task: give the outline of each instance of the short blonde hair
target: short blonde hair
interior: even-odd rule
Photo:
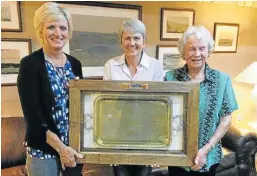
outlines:
[[[191,26],[187,28],[187,29],[179,40],[178,45],[178,49],[181,56],[184,60],[185,54],[185,46],[189,37],[191,36],[195,36],[198,40],[202,40],[206,41],[208,48],[208,52],[211,53],[213,51],[214,47],[214,41],[212,36],[208,29],[201,25],[199,26]]]
[[[36,33],[39,38],[42,33],[44,24],[46,22],[58,20],[67,20],[68,26],[69,35],[70,39],[72,36],[73,26],[71,16],[69,12],[58,4],[53,2],[48,2],[44,4],[39,8],[37,10],[35,13],[34,20],[34,26]]]
[[[133,19],[128,19],[124,21],[123,22],[119,32],[120,37],[120,41],[122,44],[122,38],[123,32],[126,32],[130,30],[135,33],[140,33],[143,37],[144,41],[146,41],[146,28],[144,24],[144,23],[139,20]]]

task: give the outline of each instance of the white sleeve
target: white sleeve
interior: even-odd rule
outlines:
[[[111,69],[110,71],[111,68],[109,62],[107,61],[104,67],[104,71],[103,80],[111,80],[111,73],[110,75]]]
[[[153,81],[164,81],[164,75],[163,66],[161,62],[159,60],[156,65],[155,73],[154,74]]]

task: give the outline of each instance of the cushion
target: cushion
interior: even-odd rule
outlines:
[[[26,127],[24,118],[20,117],[2,117],[1,120],[1,169],[6,168],[14,166],[23,165],[25,164],[26,155],[26,151],[24,146],[23,145],[24,138],[25,134],[25,131]]]
[[[225,170],[232,168],[234,168],[236,165],[236,157],[234,152],[230,152],[229,154],[224,156],[224,157],[221,161],[216,169],[216,173],[218,173]]]

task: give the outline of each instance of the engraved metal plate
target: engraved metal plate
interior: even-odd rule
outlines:
[[[172,101],[166,97],[149,95],[143,96],[133,95],[129,94],[125,95],[115,95],[101,95],[96,98],[94,104],[95,113],[93,135],[94,135],[93,140],[96,145],[101,148],[115,148],[138,149],[164,149],[169,147],[171,143],[171,119],[172,110],[170,105]]]
[[[199,83],[183,82],[178,82],[118,81],[78,80],[72,80],[70,83],[70,117],[69,122],[70,126],[69,135],[69,145],[77,151],[84,154],[83,158],[77,160],[78,163],[112,164],[139,165],[151,165],[184,166],[191,167],[194,163],[195,156],[198,151],[198,142],[199,90],[200,86]]]

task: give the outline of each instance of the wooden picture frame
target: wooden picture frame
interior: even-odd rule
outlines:
[[[20,60],[24,57],[32,53],[31,40],[32,39],[22,38],[2,38],[1,41],[1,85],[16,85],[19,68]]]
[[[2,1],[1,4],[1,31],[4,32],[22,32],[21,11],[20,5],[20,1]]]
[[[179,40],[179,39],[189,26],[190,26],[194,25],[195,11],[192,9],[183,9],[165,8],[161,8],[161,15],[160,34],[160,40],[169,41]]]
[[[177,45],[157,45],[156,52],[156,58],[159,60],[163,63],[163,66],[164,72],[181,67],[185,64],[185,62],[181,57],[179,52],[178,49]]]
[[[214,34],[213,34],[215,42],[214,49],[213,53],[236,53],[237,51],[237,47],[239,32],[239,24],[233,23],[214,23]]]
[[[70,118],[69,145],[77,151],[84,154],[84,158],[76,160],[80,163],[111,164],[155,165],[186,166],[192,166],[194,162],[194,158],[198,150],[198,133],[199,83],[185,82],[150,82],[111,81],[89,80],[70,80]],[[155,136],[154,140],[145,140],[144,134],[147,138],[160,131],[157,129],[164,129],[165,135]],[[115,140],[117,136],[126,136],[130,138],[133,133],[134,132],[133,142],[126,142],[127,138],[122,138],[125,140]],[[159,140],[168,141],[166,145],[157,146]],[[131,125],[134,121],[130,119],[140,119],[140,123],[134,123],[138,125]],[[150,119],[161,120],[157,123],[152,123]],[[171,108],[171,111],[162,111],[162,108]],[[141,116],[135,116],[137,112],[145,114]],[[114,134],[115,137],[108,138],[108,134]],[[146,106],[151,108],[143,108],[140,106]],[[122,104],[128,100],[128,104]],[[153,115],[158,111],[157,116]],[[144,104],[139,104],[141,100]],[[103,116],[99,115],[101,112]]]
[[[61,2],[57,1],[64,7],[69,11],[72,17],[73,23],[73,37],[67,43],[64,49],[65,52],[70,54],[80,60],[82,64],[83,77],[96,77],[103,76],[104,65],[109,58],[115,57],[122,54],[123,52],[120,44],[119,31],[123,21],[126,19],[130,18],[142,20],[142,6],[134,5],[120,4],[100,2],[80,1],[67,1]]]

